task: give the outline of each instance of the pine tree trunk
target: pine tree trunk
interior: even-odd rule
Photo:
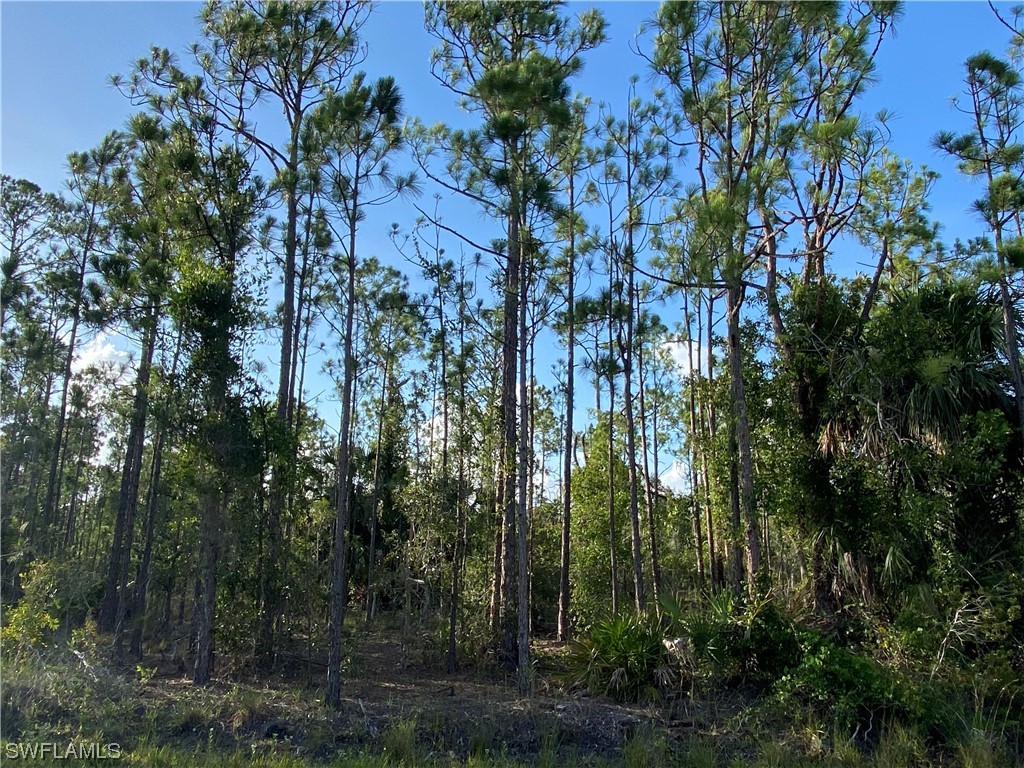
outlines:
[[[144,333],[142,354],[136,378],[135,390],[127,444],[123,461],[118,505],[99,626],[102,631],[116,631],[115,645],[119,648],[123,637],[123,610],[127,607],[126,587],[134,536],[134,526],[137,509],[149,400],[149,388],[159,322],[159,309],[154,305],[151,309]]]
[[[1000,257],[1001,273],[999,279],[999,288],[1002,311],[1005,347],[1006,354],[1009,364],[1014,391],[1014,397],[1018,419],[1018,428],[1024,438],[1024,374],[1022,374],[1020,348],[1016,331],[1016,325],[1012,298],[1010,294],[1002,257]]]
[[[296,309],[295,288],[296,273],[298,204],[295,183],[285,192],[286,208],[285,265],[282,277],[284,294],[281,324],[282,331],[278,391],[275,419],[281,437],[287,436],[285,456],[280,448],[275,453],[268,500],[267,536],[268,546],[261,573],[261,597],[260,618],[256,644],[256,654],[263,669],[269,669],[274,659],[274,629],[280,610],[279,566],[281,541],[281,521],[288,493],[288,483],[285,477],[290,474],[291,450],[291,420],[293,409],[293,353]],[[287,168],[292,174],[296,173],[299,163],[298,125],[291,132]]]
[[[493,527],[493,538],[492,579],[490,601],[488,612],[488,624],[492,638],[498,639],[500,631],[501,601],[501,578],[503,563],[503,512],[504,508],[503,497],[504,482],[501,476],[501,464],[499,460],[494,465],[491,472],[492,488],[489,496],[490,506],[490,517]]]
[[[159,486],[161,476],[165,435],[162,427],[157,434],[154,442],[147,502],[147,513],[145,543],[135,587],[133,613],[135,622],[130,643],[130,654],[135,658],[142,658],[142,643],[145,625],[146,606],[148,598],[151,561],[159,495]]]
[[[501,605],[499,651],[499,661],[506,670],[514,669],[518,660],[517,639],[517,570],[516,566],[517,476],[516,458],[517,450],[517,424],[516,393],[517,373],[520,265],[522,260],[519,201],[514,192],[509,219],[509,238],[505,282],[502,360],[501,420],[503,431],[501,462],[503,477],[503,501]]]
[[[709,566],[713,588],[720,589],[724,584],[724,576],[717,550],[710,476],[711,472],[708,449],[717,434],[717,421],[713,403],[709,393],[701,405],[702,414],[701,429],[704,437],[701,450],[701,462],[702,482],[705,500],[706,525],[708,541]],[[707,304],[707,336],[706,349],[707,371],[707,389],[710,394],[714,389],[713,325],[714,315],[714,297],[709,294]]]
[[[689,380],[688,394],[689,462],[691,485],[691,500],[693,512],[693,529],[697,566],[698,583],[703,586],[706,580],[704,564],[704,544],[702,532],[700,494],[697,467],[697,446],[700,441],[697,436],[698,426],[696,407],[696,389],[698,377],[694,375],[694,361],[691,330],[691,316],[688,296],[685,292],[683,296],[685,321],[687,332],[687,356]]]
[[[53,521],[59,506],[64,462],[62,450],[64,443],[64,438],[69,388],[72,376],[72,366],[83,309],[82,304],[88,266],[88,259],[97,238],[97,204],[94,200],[90,206],[86,230],[80,243],[81,253],[77,266],[74,307],[72,317],[72,326],[62,372],[63,380],[55,440],[52,453],[43,513],[44,551],[51,551],[53,538],[49,536],[49,528]]]
[[[159,498],[165,440],[165,431],[162,426],[155,436],[150,476],[150,482],[147,499],[147,512],[146,535],[142,559],[136,583],[133,613],[136,621],[131,640],[130,653],[134,658],[142,659],[142,644],[144,639],[146,612],[150,586],[150,571]],[[179,336],[174,352],[171,364],[171,375],[177,372],[182,342]],[[171,591],[169,587],[167,595],[166,615],[169,622]],[[181,529],[180,522],[177,531],[177,538],[180,538]]]
[[[608,470],[608,508],[609,530],[610,564],[612,615],[617,616],[619,612],[619,593],[617,557],[617,527],[615,518],[614,441],[615,372],[609,369],[608,441],[607,448]],[[614,272],[613,263],[609,263],[608,349],[610,359],[613,354],[613,296]]]
[[[222,513],[220,493],[211,487],[202,491],[200,510],[202,516],[200,538],[200,568],[195,609],[196,654],[192,681],[198,685],[205,685],[211,680],[214,667],[214,637],[217,579],[217,568],[221,546],[220,537]]]
[[[69,388],[72,376],[72,366],[80,321],[80,309],[76,305],[70,337],[63,367],[63,380],[60,403],[47,483],[47,489],[44,504],[42,525],[44,541],[43,550],[49,552],[52,548],[52,539],[49,530],[59,506],[62,482],[63,452],[66,428],[66,419]],[[84,282],[84,268],[81,276]]]
[[[347,299],[343,342],[344,366],[341,412],[341,427],[339,431],[337,509],[335,524],[334,548],[329,625],[329,638],[326,705],[335,708],[340,704],[341,690],[341,640],[347,600],[348,552],[348,531],[351,514],[350,507],[351,491],[349,483],[351,447],[350,440],[355,372],[355,363],[353,353],[354,340],[355,276],[356,271],[355,252],[355,222],[350,222],[350,239],[348,259]]]
[[[646,609],[646,598],[644,581],[639,512],[639,481],[636,457],[636,429],[632,380],[634,332],[633,297],[633,285],[634,281],[632,264],[626,264],[627,297],[626,310],[626,338],[622,353],[624,376],[624,405],[626,421],[626,446],[629,487],[629,506],[631,527],[632,559],[634,582],[635,607],[638,614]]]
[[[466,314],[464,302],[464,274],[460,274],[459,336],[459,347],[461,361],[459,383],[459,459],[456,506],[456,539],[451,572],[451,587],[449,605],[449,621],[447,670],[449,674],[455,673],[458,667],[457,658],[456,632],[460,591],[459,581],[464,565],[467,542],[466,537],[466,513],[465,506],[467,502],[466,483],[466,446],[467,424],[466,407],[465,324]]]
[[[88,430],[82,430],[78,448],[78,457],[75,463],[75,472],[72,484],[72,491],[71,500],[65,526],[63,538],[63,547],[66,552],[72,547],[76,530],[79,502],[79,493],[82,471],[85,461],[85,456]]]
[[[727,290],[727,314],[729,363],[733,410],[734,434],[736,446],[738,478],[737,496],[746,528],[746,577],[748,590],[753,596],[757,587],[756,581],[760,570],[760,538],[759,525],[755,515],[751,442],[744,384],[739,319],[742,297],[742,287],[730,286]],[[739,522],[734,518],[734,526]]]
[[[651,578],[652,595],[656,608],[658,607],[662,583],[656,522],[658,473],[657,468],[657,444],[655,435],[654,448],[654,471],[652,476],[649,454],[648,427],[648,413],[646,393],[645,359],[642,341],[637,344],[638,390],[638,396],[641,450],[645,508],[651,564]],[[656,416],[654,420],[656,430]]]
[[[367,574],[366,619],[368,625],[372,619],[374,611],[375,591],[373,579],[377,539],[379,491],[380,479],[380,455],[381,451],[390,358],[390,348],[384,362],[378,419],[378,425],[373,475],[373,487],[371,501],[371,516]]]
[[[517,585],[517,660],[516,665],[518,686],[520,694],[527,694],[530,688],[529,669],[529,600],[528,547],[528,496],[530,457],[530,405],[528,387],[528,365],[529,343],[527,323],[528,283],[528,260],[524,249],[520,243],[520,288],[518,314],[519,322],[519,387],[518,481],[516,536],[518,562]]]
[[[571,634],[570,618],[571,600],[570,566],[571,548],[572,467],[575,366],[574,362],[575,338],[575,228],[573,223],[569,233],[567,277],[567,360],[566,374],[563,473],[563,484],[559,598],[557,624],[558,638],[561,642],[569,641]],[[574,177],[570,173],[568,192],[570,207],[574,201]],[[574,215],[574,211],[570,210],[570,216]]]

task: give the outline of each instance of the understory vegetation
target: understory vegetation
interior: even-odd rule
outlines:
[[[354,626],[347,631],[349,693],[338,709],[324,709],[320,682],[297,667],[263,680],[238,667],[209,687],[193,687],[157,652],[133,669],[113,664],[91,622],[63,643],[35,647],[4,661],[3,750],[35,744],[115,744],[122,764],[146,766],[462,766],[690,766],[698,768],[741,766],[942,766],[970,768],[1018,766],[1024,740],[1015,699],[1021,683],[978,668],[934,675],[920,666],[894,666],[877,661],[867,650],[851,651],[807,627],[796,629],[769,604],[752,616],[726,613],[667,619],[667,626],[632,618],[607,621],[570,650],[551,646],[540,651],[535,670],[536,695],[524,700],[499,678],[480,671],[445,679],[422,651],[399,650],[400,618],[386,615],[376,631]],[[390,672],[367,654],[374,643],[392,644],[404,661]],[[694,631],[691,641],[661,642],[685,626]],[[595,693],[581,698],[581,683]]]
[[[867,116],[862,101],[903,13],[897,3],[705,2],[652,4],[633,44],[635,69],[621,113],[577,90],[590,52],[613,42],[601,10],[551,2],[427,2],[422,12],[438,91],[463,109],[450,125],[405,114],[400,81],[360,71],[375,43],[360,36],[372,7],[360,1],[297,3],[208,1],[198,20],[198,43],[182,57],[156,46],[113,81],[135,113],[94,148],[68,157],[66,188],[59,193],[4,175],[0,192],[0,493],[2,698],[0,756],[36,745],[118,744],[129,766],[466,765],[1000,767],[1024,766],[1024,152],[1023,9],[977,6],[1001,22],[1009,50],[970,57],[948,130],[936,125],[934,149],[955,161],[976,230],[945,233],[928,206],[938,175],[894,154],[886,115]]]

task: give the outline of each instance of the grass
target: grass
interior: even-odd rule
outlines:
[[[705,737],[698,737],[690,741],[685,748],[681,764],[687,768],[718,768],[718,752],[713,741]]]
[[[351,766],[355,768],[445,768],[452,766],[651,768],[662,765],[689,768],[798,768],[814,766],[860,768],[1022,768],[1005,723],[975,719],[940,749],[922,729],[898,724],[877,725],[870,740],[856,740],[821,720],[815,711],[791,707],[784,710],[740,700],[700,718],[700,703],[693,703],[688,727],[668,729],[657,724],[659,710],[630,710],[633,723],[626,731],[607,733],[607,721],[562,720],[566,699],[518,700],[510,711],[488,702],[473,710],[431,708],[429,700],[411,708],[375,708],[369,700],[339,714],[324,710],[317,691],[281,684],[271,687],[221,682],[205,687],[109,668],[96,650],[82,644],[76,648],[4,659],[1,720],[0,758],[10,758],[6,745],[37,743],[119,743],[123,758],[93,763],[172,768],[258,766],[265,768],[311,768],[315,766]],[[607,748],[596,749],[579,738],[581,727],[604,737]],[[619,711],[612,704],[598,702],[592,713]],[[51,760],[49,764],[67,766],[69,760]],[[45,759],[27,763],[46,766]]]
[[[383,745],[382,752],[389,764],[395,764],[405,766],[414,766],[419,758],[419,753],[417,748],[416,727],[416,719],[408,719],[399,721],[390,725],[383,735],[382,740]]]
[[[645,728],[636,733],[625,742],[622,748],[622,755],[623,763],[626,768],[658,768],[668,763],[670,754],[669,747],[665,735],[650,728]]]

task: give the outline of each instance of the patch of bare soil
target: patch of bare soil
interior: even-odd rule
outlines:
[[[414,723],[417,746],[423,755],[464,760],[471,755],[502,754],[519,761],[534,762],[542,751],[585,764],[619,757],[623,744],[636,732],[656,728],[673,741],[687,738],[698,728],[697,717],[668,701],[649,706],[629,706],[590,696],[584,691],[563,692],[551,680],[548,672],[559,646],[547,641],[534,644],[537,665],[532,696],[520,696],[513,680],[505,680],[485,670],[470,668],[450,674],[445,671],[443,658],[428,658],[420,643],[402,643],[401,632],[381,628],[358,633],[350,639],[352,651],[343,688],[343,700],[338,712],[329,712],[321,706],[326,673],[322,660],[302,661],[299,655],[283,656],[290,660],[271,681],[255,679],[242,668],[232,671],[233,682],[223,681],[206,690],[208,698],[182,710],[181,702],[195,696],[184,679],[160,675],[147,685],[150,696],[174,698],[179,704],[182,737],[212,731],[219,742],[257,745],[287,741],[298,753],[314,759],[329,759],[341,751],[384,750],[389,732],[402,724]],[[211,724],[192,722],[205,712],[212,714]],[[223,697],[221,704],[211,703],[219,689]]]
[[[528,697],[520,695],[513,681],[491,679],[484,673],[469,671],[451,674],[426,664],[410,662],[400,643],[380,633],[366,637],[346,689],[345,706],[353,716],[361,716],[378,731],[389,722],[415,717],[419,736],[434,750],[460,757],[487,751],[505,752],[511,757],[525,760],[537,754],[546,739],[560,751],[604,757],[616,756],[625,740],[644,724],[659,725],[662,721],[658,710],[639,707],[627,707],[592,698],[580,691],[574,695],[558,695],[547,679],[539,675],[535,677],[535,688],[541,692]],[[551,650],[537,647],[540,655]]]

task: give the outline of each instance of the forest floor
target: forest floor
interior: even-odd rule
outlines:
[[[354,634],[339,710],[329,714],[320,706],[326,681],[322,661],[301,659],[299,654],[287,656],[288,664],[269,680],[257,681],[245,667],[228,667],[221,679],[204,689],[195,689],[176,665],[159,665],[143,686],[144,697],[181,710],[183,702],[213,699],[214,707],[185,706],[186,712],[202,709],[220,716],[204,719],[188,716],[176,718],[192,730],[178,728],[186,742],[211,738],[223,746],[248,746],[255,752],[276,753],[283,742],[297,755],[326,762],[337,754],[413,752],[423,760],[457,764],[465,761],[597,765],[621,765],[624,746],[655,740],[657,749],[669,749],[669,742],[694,735],[705,725],[714,733],[713,723],[672,717],[677,708],[664,701],[647,706],[622,704],[589,695],[585,690],[563,690],[556,682],[562,645],[549,641],[534,642],[534,694],[521,696],[514,682],[474,664],[465,664],[455,674],[446,673],[443,652],[417,642],[403,643],[401,633],[391,628],[379,628]]]
[[[486,660],[466,660],[461,672],[446,673],[443,649],[420,633],[404,632],[397,617],[350,632],[342,704],[336,711],[324,708],[325,668],[322,659],[307,657],[300,644],[282,656],[278,670],[269,678],[257,676],[251,661],[219,658],[216,679],[209,686],[192,686],[182,661],[162,644],[137,666],[114,666],[102,636],[72,643],[71,649],[4,659],[0,711],[0,758],[10,760],[19,744],[114,743],[120,747],[120,764],[169,768],[213,768],[254,765],[270,768],[306,768],[323,765],[375,768],[386,766],[507,766],[583,766],[640,768],[673,765],[697,768],[793,768],[818,765],[899,768],[930,765],[996,768],[1020,763],[930,755],[919,735],[898,730],[858,745],[825,723],[789,718],[748,692],[702,690],[644,705],[623,705],[559,684],[563,647],[550,641],[534,643],[533,694],[521,697],[512,681],[496,675]],[[981,754],[997,753],[985,742]],[[50,764],[67,766],[69,761],[55,758]]]
[[[115,742],[128,765],[187,766],[262,764],[269,767],[319,765],[632,766],[665,764],[671,754],[737,754],[735,739],[722,728],[723,715],[704,707],[705,717],[678,716],[683,707],[672,702],[629,706],[556,685],[561,646],[543,641],[534,644],[534,694],[521,697],[514,683],[485,670],[491,665],[468,663],[455,675],[445,672],[443,651],[419,636],[403,643],[403,633],[385,622],[369,630],[355,630],[350,638],[342,705],[332,712],[321,704],[326,682],[322,660],[304,658],[301,651],[288,655],[272,677],[260,678],[246,661],[219,659],[216,679],[208,686],[192,686],[181,660],[154,648],[137,667],[113,665],[100,637],[85,649],[4,660],[0,730],[0,756],[12,758],[11,745],[30,743]],[[681,763],[717,765],[718,761]]]

